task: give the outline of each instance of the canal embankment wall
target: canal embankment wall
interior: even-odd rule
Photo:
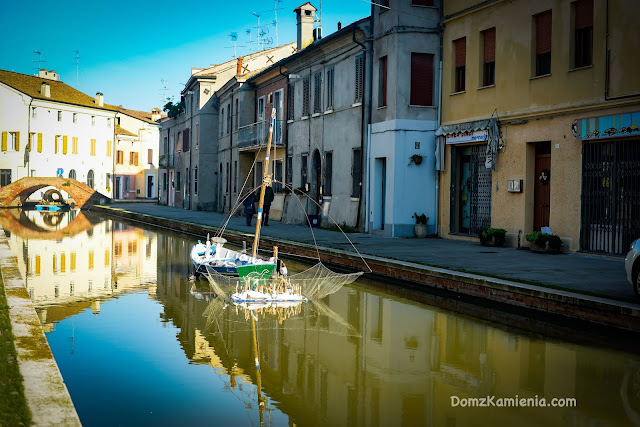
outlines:
[[[624,331],[640,332],[640,304],[622,301],[530,284],[441,268],[368,254],[360,254],[353,252],[267,236],[263,234],[260,241],[262,250],[268,253],[277,245],[281,254],[311,261],[320,257],[325,264],[352,270],[363,270],[363,259],[371,270],[371,274],[397,286],[425,292],[443,292],[452,298],[464,296],[506,306],[516,310],[529,310],[535,313],[595,324]],[[183,233],[201,236],[216,232],[217,228],[212,225],[106,206],[92,206],[92,212],[128,220]],[[239,245],[253,239],[253,234],[227,229],[223,236],[229,241]]]
[[[0,226],[0,273],[5,286],[5,290],[20,373],[23,378],[24,392],[27,404],[32,413],[32,425],[81,426],[80,421],[74,405],[44,333],[40,320],[37,315],[28,292],[25,281],[18,268],[18,262],[11,250],[2,228]]]

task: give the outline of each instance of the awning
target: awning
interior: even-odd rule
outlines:
[[[486,131],[486,136],[480,140],[487,140],[487,145],[485,167],[489,169],[495,170],[495,161],[498,150],[500,135],[498,120],[494,118],[487,119],[442,126],[435,133],[436,136],[442,136],[451,141],[456,141],[446,143],[460,143],[459,139],[454,138],[461,134],[467,134],[471,137],[465,142],[473,142],[474,138],[474,133]]]

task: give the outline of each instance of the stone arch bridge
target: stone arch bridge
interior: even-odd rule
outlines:
[[[77,208],[84,208],[96,204],[109,202],[110,198],[98,192],[87,185],[71,178],[48,177],[24,177],[0,189],[0,207],[18,206],[24,204],[30,195],[42,188],[52,186],[67,193],[73,200]]]

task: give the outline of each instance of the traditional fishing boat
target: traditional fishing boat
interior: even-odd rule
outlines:
[[[309,269],[289,277],[280,269],[275,268],[278,263],[278,248],[274,246],[273,257],[267,260],[261,259],[258,254],[263,208],[266,188],[272,185],[272,174],[268,173],[275,167],[269,162],[276,112],[273,107],[270,123],[262,184],[260,190],[259,204],[254,238],[251,256],[242,253],[237,259],[230,260],[228,256],[229,252],[223,252],[223,246],[216,244],[215,252],[209,255],[213,259],[224,260],[231,263],[235,263],[236,278],[221,273],[214,263],[210,262],[201,263],[206,270],[205,277],[209,280],[211,287],[215,293],[227,298],[235,304],[258,304],[288,302],[300,303],[315,298],[321,298],[340,289],[343,285],[355,281],[363,272],[346,274],[334,273],[320,262]],[[208,256],[205,243],[203,257]],[[234,255],[239,253],[235,251],[231,251]],[[245,262],[240,266],[238,262]]]
[[[254,258],[243,252],[230,249],[223,246],[226,242],[226,239],[219,237],[209,238],[209,234],[205,244],[200,241],[192,247],[190,256],[195,268],[196,274],[202,274],[207,272],[207,268],[220,274],[235,276],[244,275],[257,271],[270,270],[267,274],[271,275],[276,264],[270,260],[266,260],[259,258]]]

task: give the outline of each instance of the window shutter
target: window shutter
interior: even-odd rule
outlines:
[[[547,11],[540,14],[536,15],[536,54],[542,54],[551,52],[552,23],[552,11]]]
[[[433,54],[415,53],[411,53],[411,85],[410,104],[414,105],[429,106],[433,104],[432,100],[433,98]]]
[[[63,136],[63,140],[62,153],[66,155],[67,153],[68,142],[68,138],[67,136]]]
[[[496,29],[492,28],[484,31],[484,63],[495,62],[495,55]]]
[[[73,137],[72,140],[72,154],[78,154],[78,137]]]
[[[153,151],[152,149],[148,149],[148,164],[152,164],[153,162]],[[197,173],[197,167],[196,169],[196,175]]]
[[[20,132],[16,132],[15,135],[15,149],[16,151],[20,151]]]
[[[139,154],[140,153],[136,152],[134,157],[135,159],[135,166],[138,166],[139,164]]]
[[[38,133],[37,150],[37,151],[41,153],[42,151],[42,133]]]
[[[57,154],[58,152],[58,141],[59,135],[55,135],[54,142],[54,153]]]
[[[455,45],[455,66],[457,67],[466,66],[466,39],[464,37],[454,41]]]
[[[1,150],[3,151],[7,151],[7,140],[8,134],[5,130],[5,132],[2,132],[2,141]]]
[[[112,141],[108,140],[107,143],[107,157],[112,157]]]
[[[588,28],[593,26],[593,0],[580,0],[575,2],[575,29],[581,29]]]
[[[91,139],[91,150],[90,155],[95,156],[96,154],[96,141],[95,139]]]

